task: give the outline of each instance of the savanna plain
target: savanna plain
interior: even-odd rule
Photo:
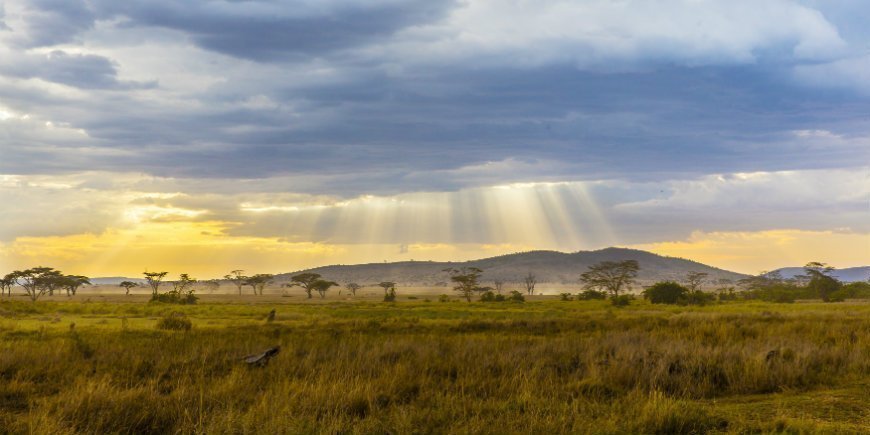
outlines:
[[[383,302],[375,297],[309,299],[276,295],[203,295],[195,305],[150,304],[146,295],[88,295],[44,297],[35,304],[22,297],[0,299],[0,433],[664,433],[868,433],[870,427],[870,304],[865,301],[776,303],[759,301],[725,301],[702,306],[653,305],[642,299],[622,308],[603,300],[562,300],[557,296],[532,296],[521,302],[486,303],[424,294],[399,294],[395,302]],[[245,364],[242,357],[279,345],[281,351],[262,367]],[[171,319],[181,320],[182,328],[157,328]]]

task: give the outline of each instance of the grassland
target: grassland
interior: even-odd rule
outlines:
[[[146,303],[143,296],[78,296],[29,303],[18,297],[0,302],[0,432],[21,433],[556,433],[867,433],[870,427],[870,306],[867,302],[774,304],[761,302],[738,302],[691,308],[654,306],[641,301],[617,310],[603,301],[562,301],[546,296],[519,304],[446,302],[402,297],[391,305],[371,299],[310,301],[277,296],[205,296],[197,306],[173,306]],[[188,332],[159,330],[154,327],[162,316],[173,311],[185,312],[194,325]],[[264,368],[246,367],[239,357],[279,344],[283,351]],[[272,323],[264,319],[273,307],[278,314]]]

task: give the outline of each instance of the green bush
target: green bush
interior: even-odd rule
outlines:
[[[870,299],[870,282],[854,282],[843,285],[841,290],[846,298],[859,299]]]
[[[508,299],[509,301],[514,302],[521,302],[519,303],[525,302],[525,299],[523,295],[519,291],[513,290],[515,291],[511,291],[511,293]]]
[[[170,291],[165,293],[153,295],[150,301],[153,302],[187,305],[196,304],[198,297],[195,296],[192,290],[184,294],[174,291]]]
[[[702,291],[698,290],[698,291],[689,292],[683,296],[679,299],[678,303],[682,305],[700,305],[702,306],[715,300],[715,296],[710,293],[706,293]]]
[[[614,296],[610,298],[612,305],[619,307],[628,306],[634,298],[632,295],[620,295],[618,296]]]
[[[677,283],[672,281],[666,281],[662,282],[659,282],[643,291],[644,297],[654,304],[676,304],[690,292],[688,289]]]
[[[598,291],[589,289],[582,292],[578,294],[577,299],[580,300],[603,300],[607,298],[607,294],[602,291]]]
[[[395,302],[396,298],[396,294],[395,289],[391,289],[385,294],[383,302]]]
[[[178,312],[172,312],[165,315],[158,321],[157,326],[158,329],[167,330],[180,330],[189,331],[192,327],[192,323],[188,317],[184,313]]]
[[[480,299],[481,302],[502,302],[506,300],[504,296],[500,294],[496,294],[491,291],[487,291],[482,293]]]
[[[560,296],[560,300],[563,301],[568,301],[573,300],[573,297],[571,293],[561,293]]]

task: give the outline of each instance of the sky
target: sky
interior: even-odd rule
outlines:
[[[573,251],[622,246],[691,259],[747,274],[819,260],[841,268],[870,264],[870,31],[870,5],[863,1],[555,0],[249,0],[5,0],[0,9],[0,270],[44,265],[87,276],[137,276],[147,269],[211,278],[239,268],[254,273],[281,273],[319,265],[409,260],[463,260],[537,249]]]

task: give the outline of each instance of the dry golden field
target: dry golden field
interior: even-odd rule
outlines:
[[[18,296],[0,302],[0,433],[759,433],[862,433],[870,430],[870,305],[865,302],[776,304],[765,302],[729,302],[700,307],[659,306],[638,299],[626,308],[615,308],[605,301],[560,301],[556,296],[536,296],[523,303],[467,303],[452,294],[446,303],[436,297],[447,290],[401,292],[397,303],[381,303],[377,292],[354,299],[332,295],[307,301],[299,290],[282,295],[203,295],[197,305],[148,304],[146,295],[108,294],[110,289],[98,287],[71,298],[55,296],[32,303]],[[240,357],[280,344],[281,352],[264,367],[248,367]],[[170,312],[183,312],[192,324],[191,330],[161,330],[155,326]],[[271,309],[277,311],[273,322],[266,319]]]

